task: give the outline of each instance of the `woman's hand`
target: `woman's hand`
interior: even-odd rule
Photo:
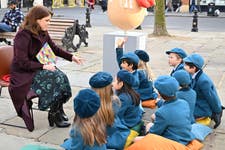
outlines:
[[[80,65],[81,64],[83,64],[84,59],[76,56],[72,56],[72,61],[73,61]]]
[[[48,65],[43,65],[43,69],[51,71],[55,71],[56,70],[55,65],[50,64]]]

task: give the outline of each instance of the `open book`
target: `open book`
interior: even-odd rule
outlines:
[[[41,64],[46,64],[44,65],[49,64],[54,64],[55,66],[56,62],[56,56],[47,42],[46,42],[40,50],[38,54],[37,53],[36,57],[39,61]]]

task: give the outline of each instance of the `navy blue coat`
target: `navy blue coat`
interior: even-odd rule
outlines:
[[[145,70],[139,69],[138,68],[139,77],[138,75],[140,83],[138,88],[136,90],[137,94],[138,92],[140,96],[140,98],[142,101],[147,100],[155,99],[159,96],[158,95],[155,91],[153,87],[153,85],[152,81],[148,79],[147,75]]]
[[[132,73],[134,77],[134,83],[132,87],[140,96],[140,98],[143,102],[145,100],[156,99],[158,95],[157,94],[154,90],[153,86],[152,81],[149,80],[146,74],[145,70],[141,69],[137,69],[139,70],[136,70]],[[121,59],[120,59],[123,55],[123,48],[117,48],[116,51],[117,57],[117,61],[120,68],[121,69],[122,69],[120,65],[121,63]]]
[[[163,104],[155,113],[156,119],[155,117],[154,125],[150,128],[149,132],[155,134],[159,135],[164,137],[178,142],[182,144],[186,145],[195,138],[191,131],[190,111],[188,103],[186,101],[179,99],[174,99],[176,100],[165,101]]]
[[[197,74],[195,78],[192,82],[192,87],[196,92],[197,96],[195,108],[194,114],[195,118],[204,117],[211,117],[213,111],[215,113],[219,113],[222,111],[221,106],[221,102],[216,90],[216,88],[213,83],[211,79],[202,71],[200,70]]]
[[[196,100],[196,93],[193,89],[189,88],[183,88],[179,90],[176,94],[176,95],[178,99],[182,99],[188,102],[190,109],[190,115],[192,125],[194,122],[195,124],[194,112]]]
[[[176,68],[174,68],[170,74],[171,77],[176,71],[180,70],[184,70],[184,63],[180,63]]]
[[[119,95],[118,96],[121,102],[121,107],[118,112],[118,116],[120,119],[122,124],[123,124],[129,128],[131,128],[138,124],[141,121],[142,117],[142,110],[141,110],[139,105],[135,106],[130,95],[125,93],[122,93]]]
[[[120,107],[118,101],[116,101],[112,100],[113,104],[113,108],[115,117],[114,122],[112,126],[107,126],[106,131],[107,129],[107,141],[106,146],[108,149],[123,150],[126,143],[127,137],[128,137],[130,133],[130,129],[121,123],[121,121],[119,117],[118,118],[118,114]]]
[[[107,140],[106,147],[109,149],[123,150],[126,143],[127,137],[128,137],[130,133],[130,129],[121,123],[120,119],[118,118],[120,117],[115,117],[114,124],[111,126],[107,126]]]
[[[106,150],[106,146],[105,144],[101,145],[95,144],[93,146],[85,145],[83,139],[81,135],[77,130],[76,132],[73,128],[70,132],[70,138],[64,142],[61,146],[62,147],[67,150]]]

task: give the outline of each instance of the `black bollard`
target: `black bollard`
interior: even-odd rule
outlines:
[[[86,8],[86,27],[91,27],[90,20],[90,8]]]
[[[197,15],[198,11],[196,10],[194,10],[193,22],[192,23],[192,28],[191,32],[198,32],[198,13]]]

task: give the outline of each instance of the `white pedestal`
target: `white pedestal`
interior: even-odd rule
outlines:
[[[8,1],[6,0],[2,0],[0,1],[1,3],[1,8],[7,8],[7,5]]]
[[[137,50],[138,49],[145,50],[146,48],[146,34],[145,34],[138,32],[127,32],[126,34],[122,31],[117,31],[115,32],[105,33],[103,39],[103,71],[105,71],[111,73],[113,77],[114,77],[119,70],[116,57],[116,43],[119,38],[122,38],[127,37],[128,39],[124,46],[124,52],[133,51]]]

